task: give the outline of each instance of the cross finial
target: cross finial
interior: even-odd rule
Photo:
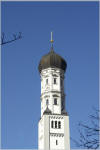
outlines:
[[[51,32],[51,38],[50,42],[53,43],[54,42],[53,37],[53,32]]]
[[[54,43],[53,36],[53,32],[51,32],[51,41],[50,39],[51,45],[52,50],[53,48],[53,41]]]

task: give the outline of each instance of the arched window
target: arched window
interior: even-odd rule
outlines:
[[[51,128],[53,128],[53,126],[54,122],[52,120],[51,122]]]
[[[57,128],[57,121],[55,121],[55,128]]]
[[[61,121],[58,121],[58,127],[60,130],[61,126]]]
[[[54,98],[54,105],[57,105],[57,98]]]

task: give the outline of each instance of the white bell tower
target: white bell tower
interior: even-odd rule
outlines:
[[[53,48],[53,44],[52,31],[51,33],[51,48],[50,52],[46,55],[41,58],[39,65],[39,69],[41,81],[41,117],[39,121],[38,128],[38,149],[41,150],[70,150],[70,144],[69,125],[69,117],[66,111],[65,110],[65,101],[64,82],[64,74],[66,70],[67,65],[64,59],[60,56],[54,52]]]

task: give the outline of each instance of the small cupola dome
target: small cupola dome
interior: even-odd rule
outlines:
[[[44,55],[40,61],[40,62],[38,67],[40,74],[42,70],[50,67],[52,68],[56,68],[54,67],[64,70],[64,73],[66,71],[67,63],[66,62],[61,56],[54,52],[53,48],[53,44],[52,44],[50,52],[48,54]],[[51,43],[53,43],[52,37],[51,39]]]

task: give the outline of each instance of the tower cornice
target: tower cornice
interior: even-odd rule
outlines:
[[[58,93],[56,94],[61,94],[61,97],[65,97],[67,95],[61,91],[46,91],[48,92],[43,92],[40,97],[41,98],[45,95],[49,94],[50,93],[56,93],[54,94]]]

